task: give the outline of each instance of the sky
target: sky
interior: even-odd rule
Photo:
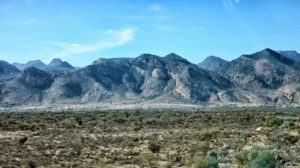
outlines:
[[[300,51],[300,0],[176,0],[77,0],[0,0],[0,60],[5,60],[11,63],[15,62],[24,63],[30,60],[41,60],[48,64],[54,58],[60,58],[76,66],[86,66],[99,58],[136,57],[144,53],[149,53],[161,56],[171,53],[175,53],[194,63],[199,63],[208,56],[215,55],[227,60],[232,60],[243,54],[249,54],[267,48],[278,50],[293,50]]]

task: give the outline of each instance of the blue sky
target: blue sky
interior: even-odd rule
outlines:
[[[194,63],[200,62],[209,55],[215,55],[227,60],[232,60],[243,54],[251,53],[268,47],[277,50],[295,50],[300,51],[300,0],[185,0],[165,0],[161,1],[143,0],[26,0],[0,0],[0,59],[11,63],[16,62],[24,63],[30,60],[40,59],[46,63],[55,58],[60,58],[67,61],[76,66],[84,66],[99,58],[126,57],[135,57],[143,53],[150,53],[162,56],[174,52]]]

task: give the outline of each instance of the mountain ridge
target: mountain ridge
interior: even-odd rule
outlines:
[[[35,68],[31,67],[24,70],[15,78],[2,84],[0,88],[0,106],[14,106],[45,105],[58,104],[65,105],[69,104],[110,103],[127,103],[140,102],[141,104],[166,103],[207,104],[222,106],[231,104],[240,105],[285,105],[300,104],[300,95],[299,91],[300,85],[300,70],[298,62],[285,57],[278,53],[268,48],[252,54],[242,55],[236,59],[222,65],[214,71],[207,70],[200,67],[173,53],[167,55],[162,57],[150,54],[142,54],[135,58],[114,58],[108,59],[100,58],[92,63],[92,64],[82,68],[64,72],[51,74]],[[62,60],[55,60],[53,64],[57,64],[61,65]],[[25,90],[22,94],[20,90]]]

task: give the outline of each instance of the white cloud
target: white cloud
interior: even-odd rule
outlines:
[[[111,29],[107,30],[108,35],[110,35],[110,40],[106,41],[101,41],[97,43],[88,45],[84,44],[73,43],[59,42],[52,42],[52,44],[53,44],[59,48],[59,50],[55,53],[54,57],[59,57],[59,58],[74,54],[78,54],[83,53],[109,48],[122,45],[128,42],[133,39],[136,29],[134,28],[127,28],[120,31],[118,31]]]
[[[38,21],[34,18],[32,18],[30,19],[23,20],[12,22],[10,22],[9,25],[30,25],[35,23]]]
[[[240,0],[235,0],[236,3],[240,2]]]
[[[157,3],[153,4],[150,6],[150,8],[151,10],[155,12],[164,12],[164,8],[159,4]]]

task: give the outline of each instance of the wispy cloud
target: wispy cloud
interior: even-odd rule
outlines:
[[[157,3],[154,3],[156,4],[152,4],[150,7],[150,11],[151,10],[155,12],[164,12],[165,10],[162,5],[161,5]]]
[[[57,42],[52,42],[52,44],[59,48],[56,52],[54,56],[55,57],[61,58],[67,56],[75,54],[79,54],[83,53],[90,52],[113,47],[122,45],[130,41],[134,38],[135,33],[137,29],[135,28],[125,28],[125,29],[118,31],[111,29],[107,30],[108,35],[110,35],[110,40],[106,41],[101,41],[97,43],[88,45],[84,44],[75,43]]]
[[[22,20],[11,22],[10,21],[9,25],[21,25],[26,26],[24,25],[29,25],[37,23],[37,19],[33,18],[30,19]]]
[[[235,0],[236,3],[240,2],[240,0]]]

